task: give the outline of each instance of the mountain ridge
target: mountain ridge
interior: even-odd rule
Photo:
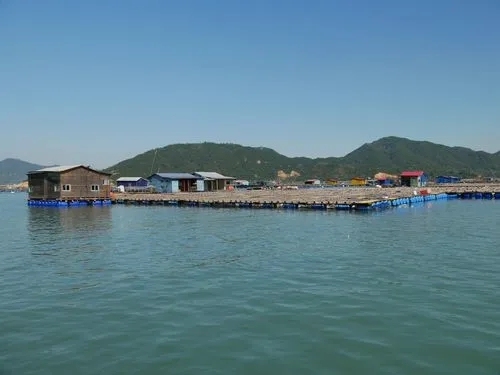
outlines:
[[[318,157],[314,158],[302,156],[288,157],[269,147],[254,147],[231,143],[202,142],[198,143],[179,143],[151,149],[119,162],[103,170],[113,173],[113,178],[124,176],[138,176],[147,177],[152,173],[160,171],[169,172],[216,171],[239,178],[252,180],[281,179],[303,180],[310,178],[348,178],[356,176],[370,177],[379,172],[397,174],[406,169],[423,169],[431,176],[441,175],[455,175],[463,177],[500,177],[500,151],[493,153],[477,151],[461,146],[448,146],[428,141],[417,141],[402,137],[388,136],[362,145],[344,156],[338,157]],[[0,184],[11,184],[26,180],[26,173],[31,170],[43,168],[44,166],[14,158],[8,158],[0,161]]]
[[[41,165],[29,162],[16,158],[6,158],[0,162],[0,184],[11,184],[18,183],[22,181],[28,179],[26,175],[28,171],[39,169],[44,167]]]
[[[212,142],[171,144],[160,148],[151,149],[105,169],[117,176],[136,175],[146,177],[152,172],[163,171],[182,171],[213,170],[240,178],[251,179],[274,179],[278,175],[288,175],[292,171],[298,173],[299,179],[310,178],[349,178],[353,176],[371,176],[381,171],[397,174],[406,169],[423,169],[432,176],[440,174],[449,174],[471,177],[482,175],[500,175],[500,152],[490,153],[459,146],[448,146],[427,141],[417,141],[401,137],[389,136],[364,144],[342,157],[288,157],[268,147],[253,147],[232,143],[218,143]]]

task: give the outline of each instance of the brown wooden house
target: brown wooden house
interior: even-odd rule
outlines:
[[[74,200],[97,199],[110,199],[110,185],[109,178],[111,174],[104,172],[95,170],[83,165],[74,165],[72,166],[63,166],[44,168],[39,170],[28,172],[28,192],[30,200],[44,199],[45,200]]]

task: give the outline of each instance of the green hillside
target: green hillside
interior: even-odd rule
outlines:
[[[371,143],[365,144],[343,157],[337,158],[290,158],[266,147],[250,147],[233,144],[204,143],[171,145],[144,153],[123,161],[107,169],[114,176],[149,176],[151,172],[174,172],[217,171],[234,177],[255,180],[277,178],[279,170],[282,179],[293,171],[300,176],[295,179],[302,180],[308,178],[349,178],[353,176],[371,176],[380,171],[396,174],[405,169],[422,169],[432,176],[443,174],[457,175],[463,177],[486,176],[500,176],[500,152],[492,154],[460,147],[450,147],[425,141],[416,141],[395,137],[385,137]]]
[[[398,172],[404,169],[422,169],[432,176],[443,174],[467,177],[500,175],[500,153],[492,154],[461,147],[450,147],[425,141],[415,141],[403,138],[393,137],[385,137],[372,143],[366,144],[342,158],[344,163],[360,174],[365,175],[372,175],[378,171],[382,170],[394,172]]]
[[[308,158],[289,158],[271,149],[263,147],[248,147],[235,144],[221,144],[205,142],[193,144],[174,144],[155,150],[151,150],[119,163],[106,170],[121,176],[142,176],[147,177],[151,172],[168,172],[218,171],[222,173],[240,178],[258,179],[265,178],[271,178],[276,175],[276,170],[295,170],[301,174],[306,173],[313,168],[313,160]]]
[[[0,184],[7,184],[18,183],[22,181],[27,179],[27,172],[30,171],[42,168],[40,165],[27,162],[17,159],[11,158],[0,161]]]

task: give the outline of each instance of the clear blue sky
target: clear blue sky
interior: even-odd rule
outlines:
[[[493,151],[500,150],[500,2],[496,0],[338,1],[207,0],[110,1],[0,0],[0,158],[15,157],[43,164],[87,163],[101,168],[150,149],[174,143],[210,141],[269,147],[289,156],[341,156],[363,144],[390,135]]]

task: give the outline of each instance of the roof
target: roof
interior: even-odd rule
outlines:
[[[378,172],[380,173],[375,174],[374,178],[377,180],[395,179],[399,178],[397,177],[399,176],[392,175],[388,173],[382,172]]]
[[[156,175],[160,177],[160,178],[172,180],[192,179],[201,179],[201,177],[188,173],[156,173],[149,177],[150,178]]]
[[[237,178],[225,176],[216,172],[195,172],[193,173],[204,178],[205,179],[211,179],[215,180],[220,179],[230,180],[234,180]]]
[[[418,170],[414,171],[405,171],[401,172],[401,176],[404,177],[418,177],[423,175],[424,173],[424,171]]]
[[[43,168],[32,172],[62,172],[80,167],[81,165],[69,165],[65,166],[58,166]]]
[[[84,168],[98,173],[107,175],[111,175],[111,173],[104,172],[96,170],[82,164],[78,165],[55,166],[44,168],[37,170],[28,172],[28,174],[42,173],[46,173],[50,172],[55,173],[61,173],[69,171],[75,169],[80,168]]]
[[[116,180],[118,182],[136,182],[142,179],[145,179],[142,177],[121,177]]]

